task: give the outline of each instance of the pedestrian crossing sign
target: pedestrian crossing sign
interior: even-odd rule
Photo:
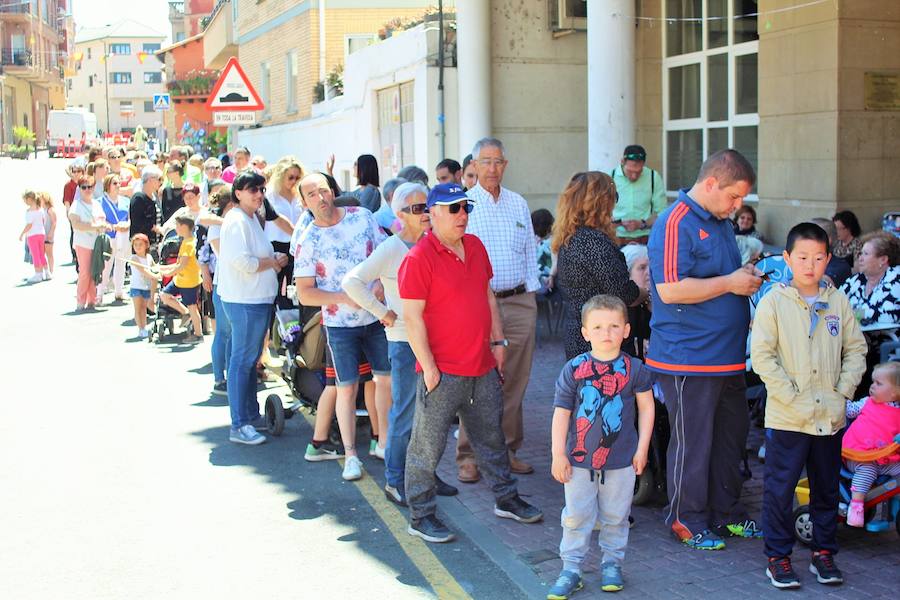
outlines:
[[[162,111],[169,110],[171,106],[170,94],[166,93],[161,94],[153,94],[153,102],[154,110],[158,111]]]

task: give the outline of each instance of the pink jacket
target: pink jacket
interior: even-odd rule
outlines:
[[[861,451],[876,450],[894,444],[893,438],[900,430],[900,408],[884,403],[877,403],[867,399],[859,415],[844,434],[842,445],[844,449]],[[877,459],[876,463],[883,464],[900,461],[900,453],[894,452],[893,454]]]

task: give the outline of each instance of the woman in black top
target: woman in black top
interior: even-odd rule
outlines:
[[[167,182],[161,193],[161,222],[166,223],[173,214],[179,209],[185,206],[183,198],[183,184],[184,164],[177,160],[173,160],[168,164],[166,172]]]
[[[617,296],[627,305],[641,304],[647,295],[630,278],[625,259],[615,242],[615,233],[610,219],[617,196],[615,185],[608,174],[593,171],[575,174],[559,198],[552,246],[552,250],[558,254],[557,285],[569,300],[565,319],[565,351],[567,360],[590,350],[590,345],[581,335],[581,309],[584,303],[595,295],[602,294]]]

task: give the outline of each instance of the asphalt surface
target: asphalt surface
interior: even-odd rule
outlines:
[[[0,323],[4,369],[0,385],[8,416],[0,425],[0,597],[14,599],[258,597],[415,598],[524,598],[516,584],[464,533],[454,544],[428,545],[405,534],[405,515],[384,499],[381,462],[365,456],[366,478],[355,484],[342,481],[338,462],[306,463],[301,456],[312,431],[302,415],[287,422],[284,434],[257,448],[229,443],[226,399],[209,395],[212,381],[209,353],[211,338],[196,347],[175,342],[158,345],[136,340],[130,304],[107,306],[88,314],[74,314],[75,270],[69,263],[68,232],[61,203],[54,280],[34,285],[21,283],[30,273],[17,237],[24,223],[21,190],[46,189],[60,202],[66,161],[46,159],[18,161],[0,159],[8,217],[0,227],[0,280],[5,286]]]

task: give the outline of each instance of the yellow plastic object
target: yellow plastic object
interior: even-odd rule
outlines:
[[[798,502],[799,506],[805,506],[809,504],[810,493],[808,479],[804,478],[800,480],[795,488],[795,492]]]

